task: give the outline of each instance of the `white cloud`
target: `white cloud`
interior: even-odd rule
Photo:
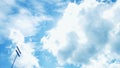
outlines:
[[[40,32],[37,30],[41,30],[40,24],[44,21],[53,21],[53,17],[49,15],[45,15],[44,13],[46,12],[42,3],[41,4],[37,1],[32,0],[31,3],[34,8],[33,10],[27,10],[32,7],[31,6],[27,7],[28,8],[23,7],[16,2],[18,1],[10,0],[7,1],[3,0],[1,1],[0,2],[0,23],[1,21],[0,26],[0,33],[1,31],[0,35],[5,36],[13,42],[11,46],[7,46],[10,48],[11,48],[12,54],[10,58],[11,58],[11,63],[13,63],[13,60],[16,54],[15,52],[16,46],[16,45],[20,48],[21,52],[22,52],[21,57],[18,57],[15,63],[15,67],[20,68],[40,68],[39,61],[40,61],[34,54],[36,51],[36,49],[34,49],[36,45],[31,41],[28,41],[26,44],[24,38],[27,37],[32,36]],[[4,42],[5,41],[1,41],[0,44]],[[26,3],[27,5],[27,2]]]
[[[35,53],[33,46],[35,45],[31,42],[27,43],[24,43],[24,36],[19,30],[13,29],[12,28],[10,35],[10,39],[11,37],[12,41],[15,45],[15,47],[18,46],[21,51],[21,53],[20,57],[17,57],[17,59],[15,63],[15,67],[20,68],[32,68],[37,67],[35,68],[40,68],[38,59],[34,56],[34,51]],[[15,59],[16,52],[15,54],[15,49],[12,49],[13,52],[11,56],[11,62],[13,62],[14,57]]]
[[[102,13],[104,14],[101,14],[103,18],[108,20],[112,22],[118,22],[118,19],[116,18],[119,18],[117,14],[119,13],[120,9],[118,9],[119,7],[119,3],[118,5],[119,1],[116,1],[118,2],[112,5],[107,5],[108,9],[107,7],[104,12]]]
[[[11,28],[19,29],[24,35],[25,36],[30,36],[34,34],[35,32],[36,34],[35,30],[36,32],[36,28],[35,28],[37,25],[37,23],[35,19],[31,16],[23,14],[19,14],[19,15],[12,18],[11,21],[12,23],[10,24],[14,26],[11,27],[10,25]]]
[[[31,6],[28,6],[28,8],[22,7],[20,6],[22,5],[17,4],[17,1],[11,0],[7,0],[9,1],[2,0],[0,4],[0,11],[1,9],[0,14],[0,18],[1,18],[0,22],[1,20],[0,26],[2,26],[0,27],[5,26],[4,29],[5,29],[4,32],[7,32],[8,29],[9,31],[9,28],[12,28],[20,30],[24,36],[30,36],[34,35],[37,31],[38,30],[37,28],[40,24],[42,22],[46,20],[53,21],[53,17],[48,15],[43,14],[47,11],[44,9],[43,3],[42,5],[42,1],[41,4],[37,1],[32,1],[34,0],[30,1],[30,2],[34,8],[33,10],[28,10],[29,8],[31,9]],[[10,14],[13,12],[17,12],[15,11],[19,11],[15,14]],[[8,33],[4,33],[6,34],[4,35],[9,34],[9,32]],[[23,2],[25,1],[21,1],[19,2]]]
[[[114,5],[103,4],[99,3],[94,0],[90,1],[86,0],[82,3],[83,4],[77,5],[73,3],[69,3],[64,13],[63,12],[63,17],[59,20],[56,26],[57,27],[55,27],[47,32],[47,36],[43,37],[41,41],[43,42],[43,49],[47,49],[50,52],[56,57],[58,62],[60,65],[64,65],[65,63],[77,65],[78,66],[82,64],[82,65],[86,65],[90,62],[91,58],[95,57],[96,55],[100,57],[100,53],[108,43],[110,44],[109,46],[111,47],[111,41],[113,41],[114,40],[110,40],[110,33],[117,23],[120,23],[117,21],[120,21],[118,18],[118,17],[119,16],[115,17],[115,14],[119,14],[114,12],[117,12],[118,7],[117,7]],[[102,61],[97,64],[99,65],[100,63],[100,65],[102,64],[103,66],[101,68],[107,67],[109,65],[106,65],[108,59],[107,58],[109,57],[104,57],[104,53],[102,58],[101,56],[101,59],[98,59],[98,61],[102,60]],[[108,13],[106,14],[107,9],[112,11],[112,15],[108,14]],[[97,62],[94,58],[95,61],[92,62],[96,63],[95,65],[97,65],[96,61]],[[110,15],[111,16],[106,16],[106,15]],[[111,51],[114,49],[110,49]],[[118,46],[115,47],[119,47],[119,44]],[[103,16],[101,15],[102,13],[103,15]],[[111,53],[110,56],[112,56]],[[112,9],[115,8],[114,10]],[[112,19],[113,17],[113,21]],[[119,40],[118,38],[117,40]],[[104,63],[105,65],[104,67]],[[89,66],[88,68],[90,68]],[[116,48],[115,49],[116,51]],[[119,67],[119,64],[118,65]],[[111,66],[112,68],[112,65]]]
[[[2,0],[1,0],[0,5],[0,19],[2,20],[6,18],[7,18],[5,13],[9,13],[7,12],[10,11],[10,7],[15,4],[10,2],[8,4],[8,1]],[[10,5],[10,3],[11,3],[11,4]],[[4,6],[4,7],[3,8],[3,6]]]
[[[20,68],[40,68],[39,61],[39,59],[34,56],[34,54],[36,51],[34,48],[35,45],[34,45],[32,41],[30,41],[26,43],[23,41],[25,41],[24,38],[27,37],[35,35],[37,32],[38,34],[38,30],[41,30],[40,27],[37,27],[42,23],[40,22],[47,21],[52,21],[54,20],[52,16],[47,15],[43,14],[48,12],[50,11],[46,11],[44,7],[42,1],[41,3],[35,0],[34,2],[34,0],[30,1],[30,2],[32,6],[27,6],[27,9],[24,5],[24,7],[17,3],[19,1],[11,0],[7,0],[9,1],[2,0],[0,3],[0,20],[1,18],[0,23],[1,21],[0,26],[0,32],[4,34],[2,35],[7,35],[8,38],[12,40],[13,44],[11,46],[7,46],[10,47],[12,52],[13,52],[11,56],[11,60],[9,61],[13,62],[13,60],[16,54],[15,51],[16,47],[15,49],[16,44],[20,49],[22,53],[21,56],[22,57],[18,57],[15,63],[15,67]],[[62,3],[57,3],[58,7],[59,6],[66,4],[64,3],[60,2]],[[24,3],[25,0],[22,0],[21,3]],[[32,9],[31,11],[31,7],[34,7],[33,11]],[[1,41],[0,43],[2,43]],[[27,5],[27,2],[26,3]]]
[[[50,17],[52,16],[48,16],[41,13],[44,12],[42,8],[37,5],[39,4],[33,6],[38,6],[35,11],[37,11],[39,7],[40,8],[42,9],[39,9],[41,14],[39,16],[39,12],[38,15],[33,15],[31,14],[33,13],[28,10],[19,6],[15,5],[13,6],[16,6],[19,10],[18,9],[19,13],[11,15],[8,16],[8,24],[6,24],[7,26],[7,28],[10,33],[6,33],[8,34],[10,39],[12,40],[13,44],[10,46],[8,47],[10,47],[12,52],[13,52],[11,56],[11,63],[13,63],[13,60],[16,54],[15,50],[16,48],[16,44],[19,47],[22,53],[20,57],[18,57],[15,63],[15,67],[20,68],[40,68],[39,61],[41,61],[37,58],[36,57],[34,54],[36,52],[35,48],[35,44],[31,41],[30,41],[26,43],[25,42],[24,38],[27,37],[35,35],[38,31],[39,30],[38,27],[40,24],[42,22],[47,20],[48,22],[48,20],[51,21],[54,19]],[[8,15],[4,13],[6,17]],[[33,4],[35,3],[37,2],[33,2]]]
[[[120,19],[119,13],[120,9],[119,8],[119,1],[115,4],[110,5],[96,2],[95,0],[84,0],[84,2],[80,5],[72,3],[69,3],[66,9],[63,14],[63,16],[58,22],[56,26],[56,27],[49,31],[48,30],[47,36],[43,37],[41,41],[43,42],[43,49],[47,49],[50,52],[56,57],[58,62],[61,66],[67,63],[69,64],[73,64],[77,66],[80,66],[81,64],[85,65],[89,65],[85,67],[91,68],[88,66],[95,67],[100,65],[102,66],[101,68],[107,67],[112,68],[116,66],[116,68],[120,65],[115,63],[111,64],[108,64],[109,57],[104,56],[106,55],[110,55],[110,59],[117,58],[118,58],[120,53],[119,48],[119,39],[119,31],[120,33],[119,26],[119,17]],[[13,44],[14,42],[19,47],[22,52],[22,54],[20,58],[18,58],[15,65],[19,68],[33,68],[35,67],[40,68],[38,61],[39,61],[34,55],[35,51],[34,48],[34,44],[31,42],[25,43],[24,41],[24,37],[32,36],[33,35],[37,33],[37,27],[40,23],[41,21],[48,20],[55,20],[47,15],[41,14],[45,12],[45,10],[43,6],[37,2],[33,2],[33,6],[35,6],[36,12],[38,12],[39,13],[34,16],[33,17],[30,11],[31,10],[28,10],[19,6],[14,4],[14,0],[5,1],[2,0],[0,4],[0,23],[1,21],[0,26],[5,30],[0,29],[0,32],[4,33],[5,35],[10,33],[10,37],[8,38],[12,39]],[[9,13],[11,6],[15,6],[19,9],[19,13],[15,15],[6,15]],[[103,54],[99,53],[100,52],[106,47],[106,43],[111,48],[107,50],[113,51],[112,52],[112,54],[108,54],[104,54],[104,51],[102,52]],[[54,3],[58,6],[63,6],[67,3],[64,3],[60,1],[52,0],[53,1],[49,1],[49,3],[54,4]],[[16,53],[14,52],[13,53],[11,57],[12,59],[14,58]],[[98,56],[97,61],[94,57]],[[13,48],[10,50],[14,51],[14,50]],[[115,53],[115,56],[111,55]],[[100,62],[98,63],[95,62]]]
[[[42,21],[49,20],[54,20],[50,17],[49,19],[49,16],[44,15],[36,16],[32,16],[30,12],[27,10],[22,8],[21,10],[20,8],[20,13],[10,18],[10,20],[11,24],[10,24],[9,28],[12,28],[20,30],[24,36],[31,36],[37,33],[37,29],[38,31],[37,27]]]
[[[105,46],[104,50],[98,53],[98,55],[97,55],[91,59],[90,58],[90,62],[86,65],[82,65],[84,66],[81,68],[97,68],[95,67],[102,68],[119,68],[120,66],[120,64],[119,59],[120,59],[118,55],[114,53],[110,50],[110,45],[109,44]]]

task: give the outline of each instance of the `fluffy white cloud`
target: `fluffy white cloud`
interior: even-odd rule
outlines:
[[[39,32],[38,30],[42,30],[40,26],[42,21],[48,21],[52,22],[54,21],[52,20],[57,21],[53,19],[53,17],[48,14],[50,12],[45,10],[47,9],[45,8],[47,3],[44,1],[30,0],[32,1],[20,0],[6,0],[8,1],[4,0],[1,0],[0,3],[0,23],[1,21],[0,26],[0,36],[5,36],[10,39],[11,39],[11,40],[13,44],[10,44],[12,45],[7,47],[10,47],[12,52],[13,52],[11,56],[11,61],[12,63],[15,56],[17,54],[15,53],[16,45],[19,47],[22,52],[21,57],[17,58],[15,65],[18,68],[40,68],[39,62],[39,58],[38,60],[34,55],[34,54],[36,51],[34,48],[35,44],[31,41],[26,42],[28,43],[23,42],[25,41],[24,38],[27,37],[31,36],[35,36],[36,33],[40,33]],[[58,4],[56,5],[59,6],[64,5],[67,3],[63,3],[60,1],[62,3],[59,3],[55,1],[53,2]],[[0,44],[4,42],[5,41],[0,41]],[[53,10],[54,11],[57,11],[55,10],[54,9],[53,7]],[[49,0],[48,2],[50,2]],[[1,38],[0,40],[2,40]],[[49,15],[46,15],[47,14]]]
[[[31,42],[33,41],[29,41],[26,43],[24,42],[24,38],[27,37],[35,35],[37,32],[38,34],[38,30],[43,30],[38,26],[42,23],[41,22],[48,20],[50,21],[52,20],[53,22],[53,17],[52,17],[49,15],[44,15],[44,13],[50,12],[45,10],[47,9],[43,8],[47,6],[45,5],[48,4],[48,3],[38,2],[37,0],[33,0],[29,1],[29,3],[24,0],[4,0],[0,1],[0,31],[4,37],[6,34],[7,38],[12,39],[10,40],[14,43],[9,47],[11,47],[11,51],[13,52],[11,56],[11,60],[10,60],[12,64],[14,58],[16,54],[15,49],[16,49],[16,45],[20,48],[21,52],[22,52],[21,57],[18,57],[15,63],[15,67],[18,68],[40,68],[39,61],[39,59],[34,56],[34,54],[36,51],[34,48],[35,45]],[[51,5],[50,9],[52,9],[53,12],[58,12],[61,11],[61,5],[63,10],[64,9],[63,5],[64,7],[66,4],[66,2],[61,2],[63,1],[59,0],[59,2],[55,0],[51,0],[53,1],[46,1]],[[53,6],[52,5],[55,5],[56,8],[56,6],[58,7],[54,10]],[[76,35],[74,32],[70,32],[72,33]],[[61,49],[61,53],[62,55],[62,51]],[[70,50],[73,48],[68,49]],[[76,37],[75,39],[77,39]],[[1,38],[0,40],[2,40]],[[2,43],[1,41],[0,43]],[[59,8],[59,11],[58,10]],[[54,17],[54,14],[53,15]]]
[[[102,68],[119,68],[120,66],[120,58],[118,54],[115,54],[112,50],[111,52],[110,46],[108,43],[103,50],[98,53],[98,55],[94,56],[96,57],[91,58],[89,63],[87,65],[83,65],[83,68],[97,68],[95,67]]]
[[[116,25],[116,24],[120,23],[117,21],[120,21],[118,18],[119,17],[114,15],[118,14],[118,11],[116,10],[119,10],[118,6],[104,3],[99,3],[94,0],[85,0],[84,2],[79,5],[73,3],[69,3],[64,13],[63,12],[63,17],[60,19],[55,27],[47,32],[47,36],[43,37],[41,41],[43,42],[43,49],[47,49],[50,52],[57,58],[58,62],[60,65],[64,65],[66,63],[73,64],[77,66],[83,65],[87,65],[92,60],[90,59],[96,56],[100,57],[102,58],[97,60],[101,61],[99,60],[104,59],[99,63],[97,63],[102,65],[103,68],[108,66],[110,65],[105,66],[101,64],[104,63],[108,63],[105,61],[109,59],[106,57],[101,57],[100,53],[106,46],[106,44],[110,44],[109,46],[111,47],[112,45],[115,49],[110,48],[109,50],[114,52],[111,53],[116,53],[119,52],[118,50],[119,45],[114,44],[116,43],[111,44],[111,41],[114,41],[112,37],[111,39],[111,32],[115,29]],[[116,37],[116,41],[119,41],[118,37],[117,39]],[[94,59],[95,60],[94,64],[95,63],[98,61]],[[115,65],[111,65],[111,67],[113,66]],[[116,36],[115,33],[114,36]],[[106,16],[109,15],[111,16]],[[115,45],[117,46],[113,46],[114,45]],[[111,54],[109,55],[112,56]],[[117,52],[116,50],[117,48]],[[105,55],[104,53],[103,55]],[[89,66],[88,68],[90,68]],[[110,10],[112,11],[109,11]],[[119,67],[119,64],[118,65]]]
[[[31,42],[27,43],[24,43],[24,36],[20,31],[15,29],[11,29],[10,37],[12,40],[12,41],[15,45],[15,49],[12,49],[12,53],[13,52],[11,56],[11,61],[12,63],[15,57],[16,53],[15,50],[17,45],[18,46],[21,52],[20,57],[17,57],[16,61],[14,66],[18,68],[32,68],[37,67],[35,68],[40,68],[39,63],[37,62],[39,62],[37,58],[34,56],[34,51],[35,53],[33,46],[35,45]]]
[[[37,29],[36,28],[37,24],[38,26],[38,20],[36,20],[33,16],[29,15],[29,12],[27,10],[23,9],[21,9],[21,13],[16,16],[12,17],[11,20],[11,25],[14,25],[9,27],[12,28],[14,28],[20,30],[23,34],[25,36],[30,36],[35,34]]]

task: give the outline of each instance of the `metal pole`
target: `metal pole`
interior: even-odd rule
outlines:
[[[16,55],[13,61],[13,63],[11,67],[12,68],[14,67],[15,62],[17,58],[17,56],[20,57],[21,52],[18,47],[17,45],[16,54]]]
[[[16,60],[17,56],[17,53],[15,57],[15,58],[11,67],[12,68],[14,67],[14,64]]]

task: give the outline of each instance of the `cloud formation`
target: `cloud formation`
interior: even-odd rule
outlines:
[[[11,63],[13,62],[13,58],[14,58],[16,54],[15,52],[16,46],[19,46],[20,50],[21,48],[22,53],[20,58],[17,58],[17,60],[15,64],[16,67],[19,68],[40,68],[39,61],[38,57],[37,59],[35,55],[36,50],[34,49],[36,46],[32,40],[30,40],[27,42],[25,42],[25,38],[28,37],[34,36],[38,33],[40,33],[39,30],[41,30],[41,23],[44,23],[44,21],[52,21],[53,23],[53,17],[50,15],[49,14],[45,7],[46,7],[45,3],[44,3],[45,1],[41,2],[43,1],[31,0],[32,1],[23,0],[11,0],[7,1],[5,0],[1,0],[0,5],[0,23],[1,21],[0,26],[0,37],[4,38],[3,39],[0,39],[1,40],[0,43],[1,44],[7,42],[4,39],[5,38],[10,39],[11,42],[12,40],[12,44],[8,44],[11,46],[5,46],[7,49],[7,47],[10,48],[11,52],[12,52],[11,59]],[[39,37],[36,38],[40,39]],[[54,8],[51,9],[54,10]],[[4,46],[3,44],[2,46]]]
[[[0,36],[6,37],[8,39],[13,43],[9,44],[11,46],[5,46],[6,48],[10,48],[11,52],[10,60],[12,64],[14,58],[16,54],[15,52],[16,46],[18,46],[22,52],[21,57],[16,59],[15,67],[20,68],[38,68],[42,67],[40,65],[40,58],[36,58],[39,56],[36,56],[36,52],[38,52],[38,47],[39,49],[40,44],[34,44],[37,43],[41,43],[38,41],[39,42],[35,41],[33,43],[33,39],[40,39],[41,37],[37,35],[40,34],[42,37],[44,33],[46,29],[48,29],[56,20],[59,16],[62,11],[63,11],[64,7],[67,3],[67,2],[53,0],[49,1],[43,0],[37,1],[39,0],[29,0],[31,1],[25,0],[10,0],[8,1],[2,0],[0,4],[0,23]],[[50,25],[46,24],[46,21],[50,22]],[[28,38],[30,39],[26,42],[25,43],[27,37]],[[4,40],[0,42],[0,44],[6,41]],[[45,23],[45,25],[41,25]],[[2,46],[4,46],[3,44]]]
[[[15,50],[17,45],[21,51],[21,53],[20,57],[17,57],[17,59],[15,63],[15,67],[19,68],[23,67],[21,68],[32,68],[37,67],[35,68],[40,68],[40,66],[38,62],[39,62],[37,58],[34,56],[34,51],[35,53],[33,46],[34,48],[34,44],[32,42],[26,43],[24,43],[24,36],[20,31],[15,29],[11,29],[10,38],[11,38],[13,43],[15,44],[13,49],[12,50],[13,54],[12,52],[11,59],[12,64],[16,54]]]
[[[120,44],[119,46],[120,36],[119,37],[120,30],[119,17],[120,19],[119,12],[120,12],[119,5],[120,1],[114,0],[78,0],[70,1],[73,3],[68,3],[68,1],[58,0],[50,0],[52,1],[44,0],[13,0],[5,1],[7,0],[2,0],[0,3],[0,38],[0,44],[2,44],[6,42],[7,41],[3,41],[10,38],[12,42],[9,47],[11,51],[12,54],[10,58],[11,64],[16,54],[15,52],[16,46],[16,45],[20,48],[21,52],[22,52],[21,57],[18,57],[15,64],[15,67],[20,68],[33,68],[48,67],[50,66],[55,67],[55,66],[59,68],[72,67],[72,66],[78,68],[82,67],[83,68],[95,68],[99,66],[99,67],[104,68],[118,68],[120,65],[120,50]],[[46,31],[50,26],[54,22],[56,22],[57,18],[60,18],[58,22],[54,24],[55,26],[50,30]],[[34,44],[37,43],[43,43],[42,48],[46,51],[37,51],[41,46],[39,47],[40,44]],[[40,39],[42,40],[40,42],[36,41],[33,42],[33,38],[36,39]],[[36,56],[36,51],[41,53]],[[62,17],[59,16],[60,13],[63,13]],[[30,39],[26,43],[26,38]],[[46,24],[46,21],[51,22],[48,24]],[[53,66],[48,63],[55,64],[54,66]],[[42,39],[40,38],[44,35]],[[46,52],[47,49],[49,53]],[[40,60],[41,58],[42,56],[42,61]],[[56,63],[56,59],[57,61],[59,63]],[[46,32],[46,35],[43,34]],[[48,62],[47,64],[45,63]],[[44,66],[47,65],[49,66]]]
[[[47,32],[47,36],[43,37],[41,41],[43,42],[43,49],[45,49],[49,51],[51,53],[57,58],[58,64],[62,65],[61,66],[65,64],[72,64],[78,66],[78,67],[90,64],[92,66],[91,60],[93,60],[95,65],[97,61],[99,61],[101,62],[97,64],[99,64],[102,66],[101,68],[109,67],[109,66],[109,64],[105,60],[110,61],[108,60],[113,58],[112,54],[106,54],[111,56],[110,58],[105,57],[101,57],[100,52],[104,54],[102,55],[105,55],[105,51],[102,51],[108,46],[109,48],[108,52],[109,51],[118,55],[119,57],[119,40],[116,34],[114,33],[119,33],[119,28],[117,28],[115,27],[119,25],[119,19],[118,15],[119,7],[118,5],[119,1],[116,2],[116,4],[112,3],[112,0],[111,3],[101,2],[100,2],[93,0],[84,0],[84,2],[78,5],[78,4],[73,3],[69,3],[63,14],[62,18],[60,19],[55,27]],[[112,68],[114,68],[114,64],[119,66],[120,66],[120,64],[116,64],[114,63],[110,66]],[[102,65],[101,59],[103,59],[103,62],[108,65]],[[95,59],[96,55],[98,57],[100,57],[100,59],[97,58],[98,60]],[[114,58],[117,58],[117,56],[114,56]],[[92,68],[96,68],[96,66],[92,67]],[[91,67],[84,67],[86,68],[90,68]],[[108,43],[109,45],[107,45]]]

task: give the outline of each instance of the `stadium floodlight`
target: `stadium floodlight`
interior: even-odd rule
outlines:
[[[17,58],[17,56],[20,57],[21,53],[21,52],[18,46],[15,47],[18,48],[14,51],[16,51],[16,55],[12,64],[11,68],[15,67],[14,66],[14,64]]]
[[[16,49],[17,56],[21,57],[20,56],[20,54]]]
[[[19,53],[20,55],[21,53],[21,52],[19,48],[18,47],[17,45],[17,49]]]

